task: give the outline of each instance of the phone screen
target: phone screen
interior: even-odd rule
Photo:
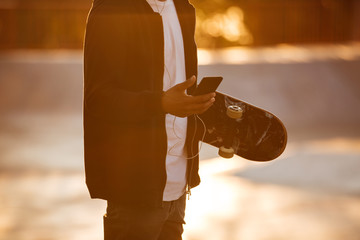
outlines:
[[[220,84],[223,78],[221,77],[204,77],[201,81],[199,85],[197,87],[193,95],[194,96],[196,96],[205,94],[213,92],[215,92],[217,88]]]

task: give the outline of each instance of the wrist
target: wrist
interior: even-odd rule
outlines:
[[[166,94],[163,90],[162,92],[161,97],[161,108],[163,112],[163,113],[167,114],[168,113],[166,103]]]

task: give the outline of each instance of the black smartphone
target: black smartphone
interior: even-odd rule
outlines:
[[[215,92],[215,91],[220,84],[223,78],[221,77],[204,77],[199,84],[193,94],[193,96],[196,96],[205,94],[213,92]]]

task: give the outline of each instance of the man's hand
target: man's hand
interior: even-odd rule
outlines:
[[[215,99],[215,93],[211,93],[198,96],[192,96],[186,94],[185,90],[193,85],[196,81],[196,77],[192,75],[192,77],[188,79],[184,82],[176,85],[169,89],[163,94],[162,101],[162,107],[165,112],[180,117],[185,117],[194,114],[200,114],[204,112],[214,103]]]

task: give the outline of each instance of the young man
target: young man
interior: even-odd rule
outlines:
[[[185,193],[200,183],[198,172],[198,139],[195,133],[197,128],[195,115],[204,112],[213,104],[215,93],[194,97],[189,94],[196,88],[197,62],[196,44],[194,40],[195,22],[195,11],[187,0],[94,0],[93,5],[88,17],[84,49],[84,135],[86,182],[92,198],[104,199],[108,201],[107,213],[104,217],[105,240],[136,240],[181,239],[183,228],[185,208]]]

